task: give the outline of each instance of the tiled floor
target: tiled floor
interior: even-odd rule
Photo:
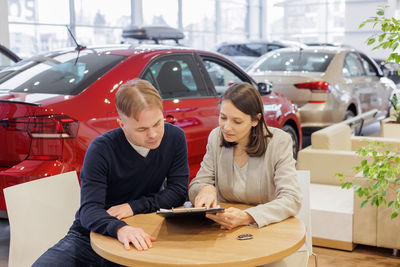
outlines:
[[[10,231],[9,224],[7,219],[0,219],[0,267],[7,267],[8,265],[9,246],[10,238]],[[380,127],[379,123],[374,123],[374,124],[367,126],[363,131],[363,135],[366,136],[375,136],[379,135]],[[304,143],[303,147],[310,145],[310,137],[305,136],[304,139]]]

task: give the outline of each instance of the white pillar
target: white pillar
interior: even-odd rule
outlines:
[[[9,48],[10,47],[9,36],[8,9],[8,0],[0,0],[0,43],[5,46]]]
[[[247,34],[248,39],[259,39],[260,37],[260,10],[261,6],[260,5],[260,1],[256,0],[248,0],[247,3],[248,6],[247,11],[248,9],[247,20],[248,26],[246,30],[248,31]]]
[[[267,5],[266,0],[259,0],[260,9],[259,12],[260,12],[259,21],[260,26],[260,31],[259,36],[260,34],[260,39],[267,39],[267,35],[268,31],[267,26]]]
[[[132,25],[141,26],[143,25],[143,11],[142,0],[131,0],[131,23]]]

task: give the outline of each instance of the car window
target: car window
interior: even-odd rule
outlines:
[[[241,47],[241,51],[244,56],[249,56],[258,57],[266,53],[266,44],[258,43],[249,43],[247,44],[243,44],[239,47]]]
[[[163,57],[151,63],[142,77],[152,83],[160,92],[163,98],[187,97],[198,96],[207,96],[206,86],[202,86],[202,82],[197,68],[191,55],[177,55],[175,56],[171,56]]]
[[[218,52],[225,55],[230,56],[235,56],[239,53],[238,52],[234,45],[222,45],[222,46],[218,48],[217,52]]]
[[[3,68],[14,64],[14,61],[13,61],[8,57],[1,53],[0,54],[0,69],[2,69]]]
[[[10,90],[14,92],[39,93],[70,95],[76,95],[80,93],[112,68],[127,58],[124,56],[93,52],[92,50],[83,50],[79,52],[73,51],[65,53],[52,57],[39,56],[16,64],[17,65],[26,66],[30,61],[33,65],[18,73],[0,84],[0,89]]]
[[[357,55],[353,53],[350,53],[346,55],[344,62],[343,71],[343,75],[346,76],[362,76],[364,75],[364,71],[360,60],[358,56]]]
[[[302,51],[290,52],[274,51],[276,52],[270,52],[268,55],[257,62],[250,68],[249,72],[270,71],[291,71],[314,72],[324,72],[331,61],[334,55],[329,53],[303,52]]]
[[[269,44],[268,47],[268,52],[281,48],[285,47],[283,46],[282,46],[274,44]]]
[[[361,54],[361,58],[362,64],[364,68],[365,72],[367,76],[378,76],[377,70],[376,69],[373,65],[367,58],[362,55]]]
[[[266,49],[265,44],[257,43],[249,44],[251,43],[247,44],[240,44],[224,45],[220,47],[217,51],[222,54],[229,56],[245,56],[258,57],[266,53]]]
[[[229,86],[235,82],[242,81],[242,79],[238,78],[240,77],[224,66],[219,63],[216,62],[208,59],[203,59],[204,65],[218,94],[223,94],[229,87]]]

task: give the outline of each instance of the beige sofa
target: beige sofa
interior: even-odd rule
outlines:
[[[395,111],[392,106],[392,108],[390,110],[390,114],[391,116],[381,121],[381,127],[380,136],[383,137],[396,138],[400,138],[400,124],[396,123],[392,123],[396,120],[394,116]]]
[[[310,170],[311,178],[311,183],[331,185],[340,185],[341,181],[333,175],[338,172],[343,173],[347,180],[363,185],[372,185],[372,183],[366,179],[355,175],[352,167],[360,165],[361,158],[354,152],[359,148],[373,141],[379,141],[387,144],[391,144],[396,148],[400,150],[400,138],[364,137],[352,136],[350,128],[347,124],[337,124],[320,130],[312,134],[311,139],[311,145],[298,153],[297,170]],[[400,238],[397,236],[400,231],[400,217],[392,220],[390,218],[391,210],[381,206],[379,207],[367,205],[362,208],[360,206],[363,200],[354,195],[353,222],[353,243],[396,249],[400,249]],[[393,195],[396,193],[391,191],[387,195]]]

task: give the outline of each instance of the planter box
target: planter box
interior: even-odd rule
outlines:
[[[381,128],[380,135],[381,137],[394,138],[399,138],[400,140],[400,125],[399,123],[395,123],[393,118],[389,117],[381,121]]]

